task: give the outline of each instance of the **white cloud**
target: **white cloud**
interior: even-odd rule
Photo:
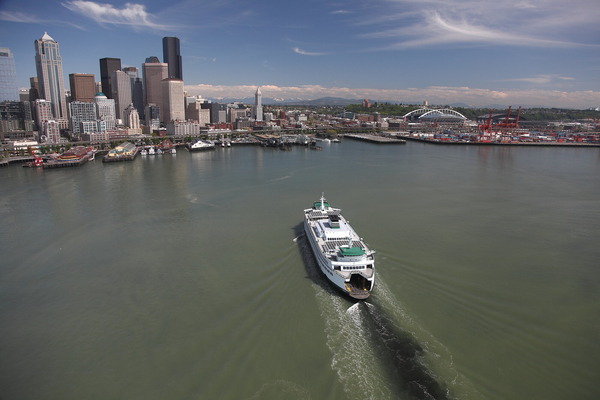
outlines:
[[[292,51],[298,54],[310,56],[319,56],[326,55],[329,53],[315,52],[309,52],[301,49],[297,47],[293,47],[295,48],[292,48]]]
[[[63,6],[74,12],[90,18],[100,24],[127,25],[135,29],[142,28],[148,28],[162,30],[166,30],[171,29],[167,26],[154,22],[156,18],[151,14],[146,11],[146,7],[141,4],[127,3],[121,8],[115,8],[112,4],[99,3],[83,0],[74,0],[62,3]]]
[[[0,20],[11,22],[31,23],[35,23],[42,22],[37,17],[27,14],[19,12],[1,11],[0,14]]]
[[[324,97],[337,97],[351,99],[361,99],[365,98],[376,100],[420,103],[425,100],[432,104],[441,104],[464,103],[475,106],[486,106],[492,104],[557,107],[572,108],[581,108],[598,107],[600,103],[600,91],[584,91],[568,92],[553,90],[495,90],[463,87],[433,86],[424,88],[386,89],[327,87],[319,85],[285,86],[269,85],[260,85],[263,97],[276,98],[309,100]],[[192,95],[200,95],[205,98],[235,98],[252,97],[258,85],[236,85],[232,86],[224,85],[199,84],[197,85],[186,85],[186,91]]]
[[[553,83],[561,81],[571,81],[576,79],[573,77],[563,76],[551,74],[541,74],[530,77],[518,78],[511,79],[507,79],[504,81],[519,82],[525,82],[535,84],[546,84]]]
[[[361,15],[361,19],[356,21],[356,26],[373,26],[374,30],[360,34],[361,38],[386,39],[387,49],[470,43],[538,47],[590,46],[599,46],[597,16],[600,11],[600,2],[593,2],[586,0],[575,0],[568,2],[556,0],[532,1],[512,0],[499,1],[493,0],[387,0],[385,10],[378,9],[376,15]]]

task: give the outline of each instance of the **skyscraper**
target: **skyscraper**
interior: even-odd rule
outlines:
[[[144,105],[153,104],[158,105],[161,116],[163,112],[163,103],[162,80],[168,78],[168,66],[166,63],[152,62],[147,62],[142,65],[144,93]],[[145,119],[149,119],[147,115]]]
[[[133,104],[140,116],[140,118],[143,118],[144,107],[143,90],[143,84],[141,80],[138,75],[138,67],[125,67],[122,72],[126,72],[130,77],[131,82],[132,98]]]
[[[118,119],[125,120],[125,109],[132,103],[131,80],[128,74],[122,71],[118,70],[112,73],[111,78],[111,84],[113,92],[113,98],[115,101],[116,115]]]
[[[17,85],[16,68],[12,52],[7,48],[0,48],[0,101],[19,101],[19,93]]]
[[[93,74],[71,73],[73,74],[69,74],[69,78],[71,94],[71,101],[76,101],[93,103],[95,94],[97,93],[95,79]]]
[[[100,72],[102,88],[102,92],[108,97],[106,98],[112,98],[112,94],[111,77],[113,72],[117,70],[121,70],[121,60],[118,58],[103,58],[99,60],[100,64]]]
[[[172,121],[185,121],[185,115],[184,92],[183,82],[182,80],[171,78],[167,78],[162,81],[163,87],[163,98],[164,112],[161,111],[162,121],[166,123]]]
[[[262,98],[262,94],[260,90],[260,87],[258,87],[255,96],[254,117],[256,121],[262,121],[263,119]]]
[[[182,73],[182,58],[180,54],[180,42],[179,38],[175,37],[163,37],[163,61],[168,64],[168,78],[173,78],[183,80]]]
[[[35,40],[36,56],[35,55],[39,88],[40,92],[40,97],[51,102],[54,119],[66,121],[68,115],[66,105],[64,78],[62,66],[62,60],[58,43],[46,33],[39,39]]]

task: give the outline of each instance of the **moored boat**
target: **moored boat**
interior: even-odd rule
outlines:
[[[369,249],[362,239],[354,230],[346,219],[341,215],[341,209],[331,207],[322,195],[320,201],[314,202],[312,208],[304,209],[304,224],[305,232],[320,269],[327,278],[338,288],[351,297],[357,299],[364,299],[369,297],[374,285],[375,273],[374,269],[375,263],[374,257],[375,251]]]
[[[198,140],[192,144],[188,144],[188,148],[190,151],[194,151],[211,150],[215,148],[215,144],[212,142],[204,140]]]

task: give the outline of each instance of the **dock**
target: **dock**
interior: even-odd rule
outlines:
[[[458,146],[462,145],[481,146],[492,146],[525,147],[582,147],[600,147],[600,143],[560,142],[526,142],[522,141],[500,142],[486,142],[468,141],[464,140],[458,141],[446,140],[431,138],[425,138],[410,136],[400,136],[405,140],[438,145],[453,145]]]
[[[110,150],[102,159],[103,163],[114,162],[133,161],[138,154],[139,148],[133,144],[129,142],[125,142],[115,148]]]
[[[358,140],[365,141],[378,144],[405,144],[407,140],[388,137],[380,136],[365,134],[347,134],[343,137]]]
[[[63,168],[68,167],[78,167],[84,164],[89,161],[89,157],[85,156],[80,159],[76,160],[63,160],[65,161],[57,160],[50,160],[44,163],[43,163],[42,167],[45,169]]]

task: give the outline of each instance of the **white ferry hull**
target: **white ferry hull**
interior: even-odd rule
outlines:
[[[305,210],[304,227],[305,233],[320,270],[335,287],[351,297],[358,299],[368,298],[374,285],[374,251],[370,251],[350,226],[348,222],[339,214],[340,210],[332,208],[327,205],[327,209],[320,210],[310,209]],[[336,220],[339,222],[332,222],[326,218],[337,215]],[[334,228],[329,227],[333,224],[342,224]],[[345,245],[339,243],[350,243]]]

